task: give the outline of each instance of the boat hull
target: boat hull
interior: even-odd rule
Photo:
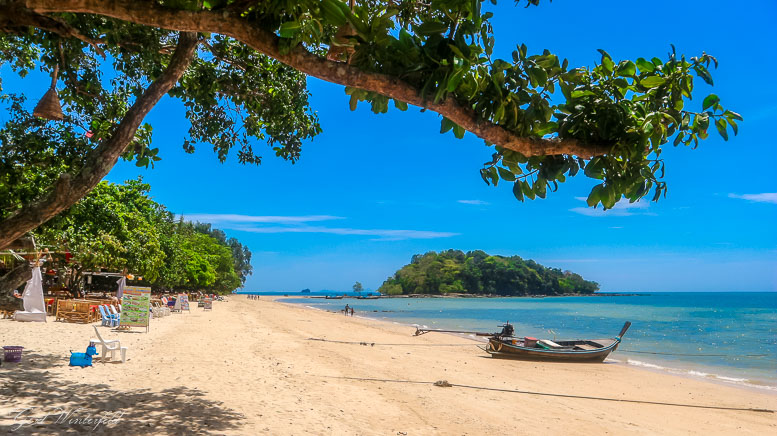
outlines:
[[[490,338],[488,346],[485,349],[492,357],[522,360],[541,361],[578,362],[586,362],[590,363],[603,362],[617,347],[621,339],[614,339],[611,344],[603,347],[592,350],[557,350],[551,349],[531,348],[510,344],[495,338]]]

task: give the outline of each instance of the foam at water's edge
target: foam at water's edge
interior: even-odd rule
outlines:
[[[694,370],[686,370],[675,368],[666,367],[646,362],[631,359],[627,359],[625,363],[631,365],[650,369],[663,371],[680,375],[684,375],[729,383],[747,387],[772,391],[777,391],[777,386],[762,384],[759,382],[745,378],[741,378],[731,377]]]

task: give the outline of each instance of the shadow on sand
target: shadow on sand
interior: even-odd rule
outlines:
[[[205,399],[202,391],[183,386],[157,391],[146,389],[116,390],[105,384],[69,381],[48,371],[52,368],[67,365],[67,361],[61,356],[25,352],[22,363],[16,364],[3,363],[0,372],[0,433],[25,435],[82,433],[111,434],[196,434],[217,433],[240,428],[243,417],[240,413],[224,407],[221,403]],[[85,377],[89,378],[89,368],[74,370],[84,371]],[[97,424],[99,418],[113,421]],[[91,417],[92,422],[84,422]]]

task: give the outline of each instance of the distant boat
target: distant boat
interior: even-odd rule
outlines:
[[[523,360],[576,362],[603,362],[610,353],[616,350],[631,323],[627,321],[618,335],[614,338],[601,339],[567,340],[552,341],[526,337],[519,338],[514,336],[514,327],[508,323],[504,324],[501,333],[489,333],[417,328],[416,336],[430,332],[444,332],[472,334],[489,337],[488,345],[482,349],[493,357]]]
[[[344,297],[342,296],[325,296],[325,299],[341,299]]]

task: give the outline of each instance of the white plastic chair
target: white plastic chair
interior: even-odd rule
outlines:
[[[107,357],[107,353],[110,352],[111,354],[111,360],[115,358],[114,354],[116,351],[120,351],[121,360],[123,363],[126,361],[126,357],[127,347],[121,347],[119,340],[104,340],[101,336],[97,327],[98,326],[93,325],[95,331],[98,339],[91,339],[91,342],[100,343],[102,346],[101,359],[104,363]]]

